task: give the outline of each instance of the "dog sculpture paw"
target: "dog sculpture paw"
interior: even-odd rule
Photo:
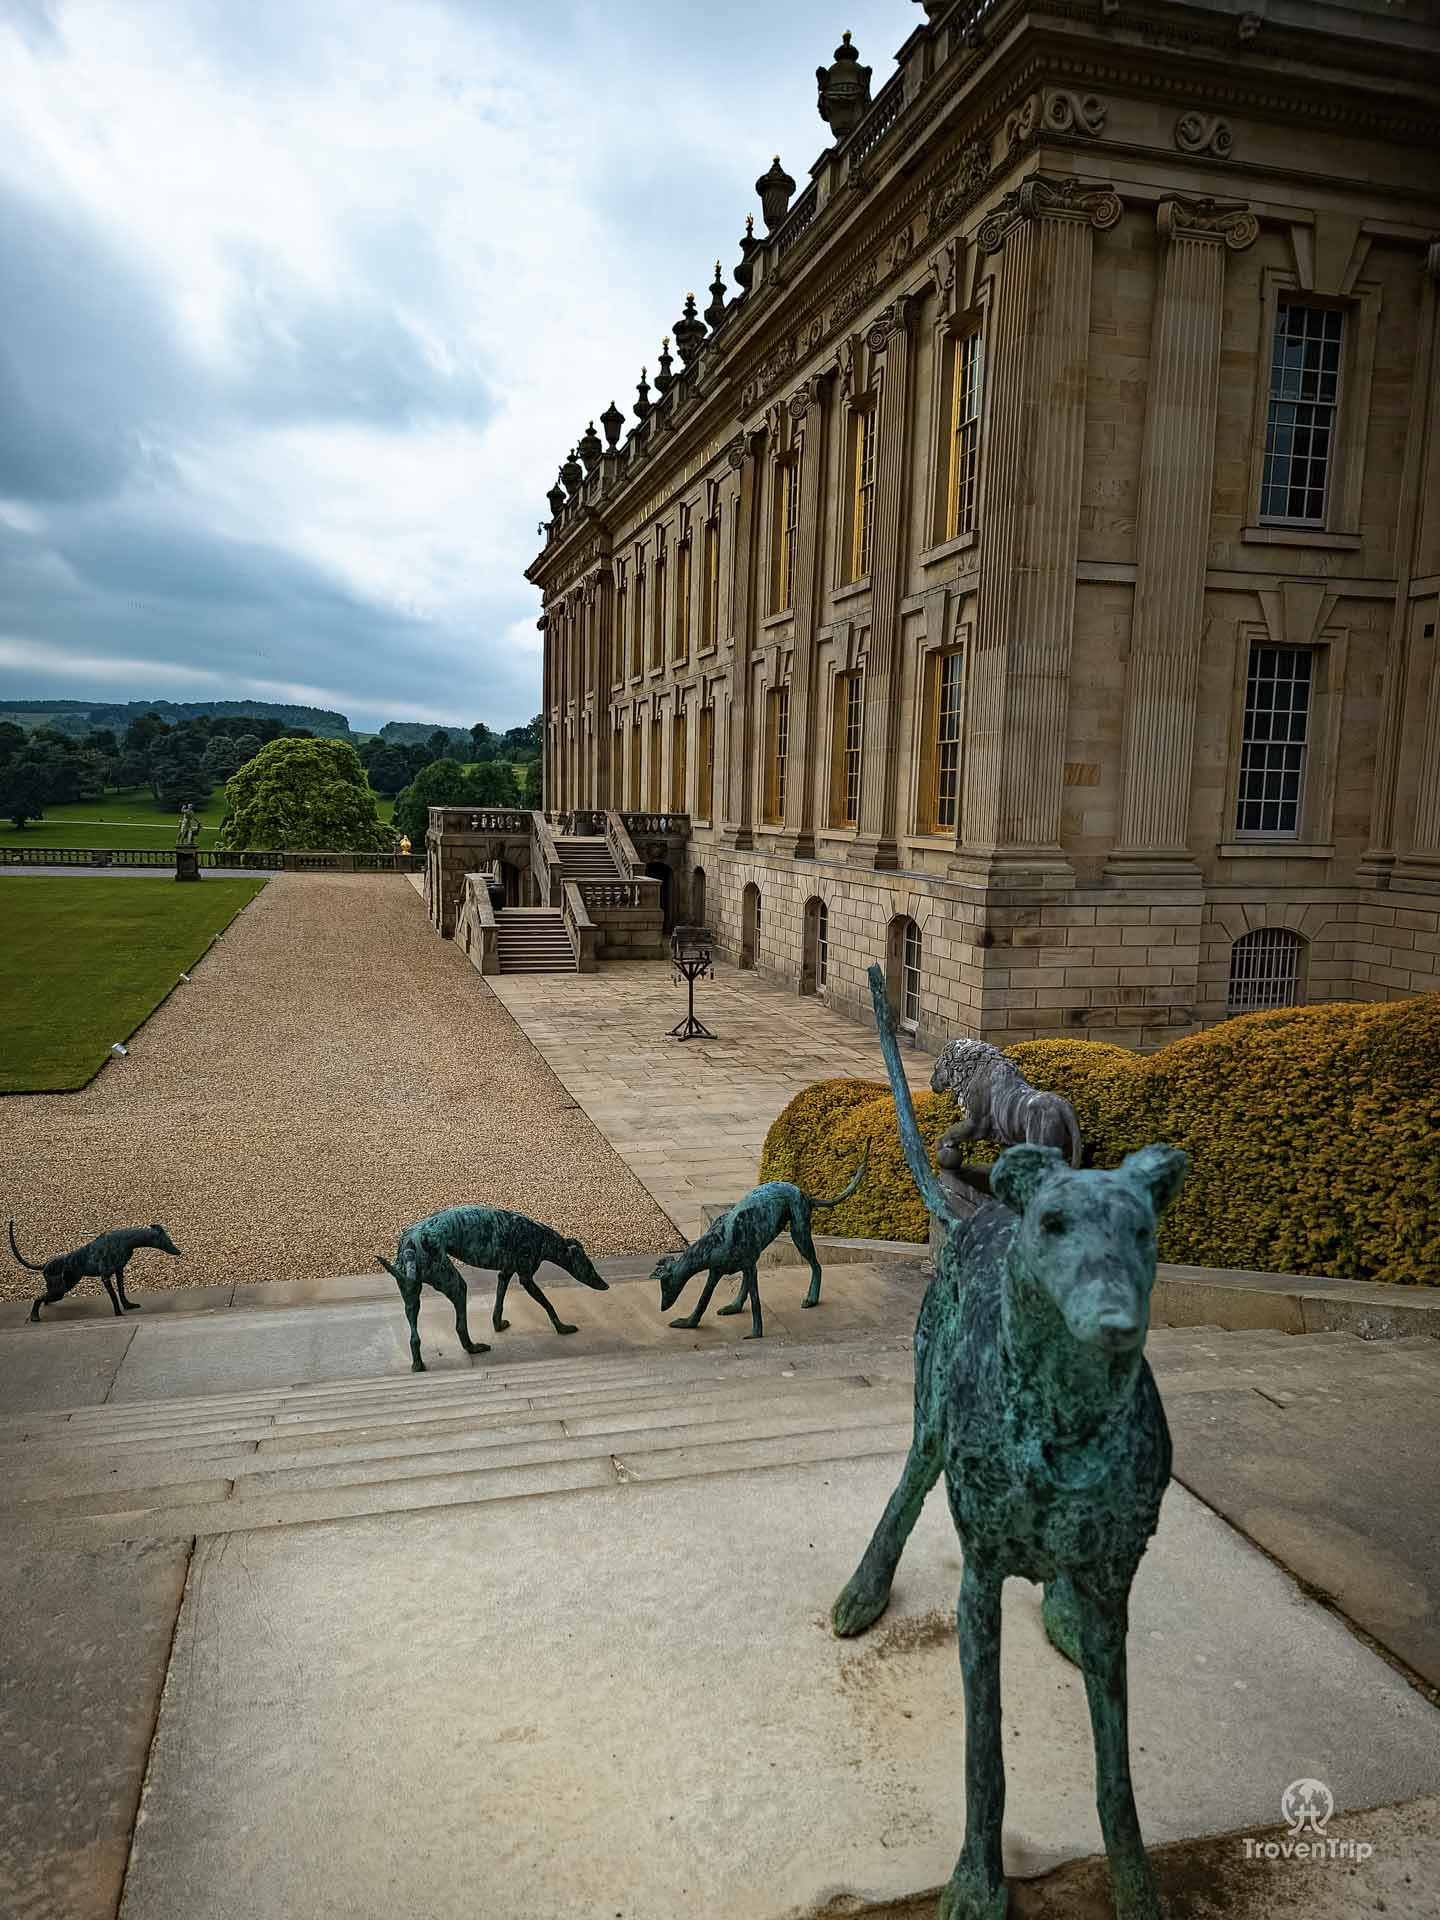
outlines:
[[[942,1891],[938,1912],[938,1920],[1005,1920],[1009,1910],[1008,1890],[1003,1883],[996,1887],[982,1884],[968,1872],[958,1870]]]
[[[834,1604],[831,1615],[833,1630],[838,1637],[855,1637],[865,1632],[885,1612],[890,1596],[890,1585],[864,1582],[857,1575],[848,1583]]]

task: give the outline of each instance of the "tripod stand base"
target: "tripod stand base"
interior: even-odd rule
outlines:
[[[683,1041],[696,1037],[714,1039],[718,1038],[691,1013],[674,1028],[670,1030],[671,1036]]]

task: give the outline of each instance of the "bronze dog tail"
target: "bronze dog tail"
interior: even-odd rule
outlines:
[[[34,1272],[43,1273],[43,1266],[29,1262],[19,1251],[14,1232],[13,1218],[9,1223],[9,1235],[10,1245],[15,1258],[22,1266]]]
[[[376,1256],[377,1261],[385,1268],[398,1283],[404,1284],[403,1277],[391,1263],[383,1256]]]
[[[878,1035],[896,1105],[899,1134],[908,1167],[928,1211],[943,1218],[947,1210],[945,1197],[930,1161],[929,1154],[919,1130],[896,1036],[893,1012],[890,1008],[884,970],[876,963],[868,971]]]
[[[855,1193],[867,1172],[871,1142],[867,1139],[861,1163],[855,1174],[842,1192],[835,1196],[827,1198],[813,1198],[810,1202],[812,1209],[830,1208],[841,1204]]]

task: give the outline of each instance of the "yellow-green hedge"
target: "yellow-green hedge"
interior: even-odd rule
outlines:
[[[1184,1147],[1192,1170],[1161,1227],[1161,1258],[1183,1263],[1340,1276],[1384,1282],[1440,1284],[1440,994],[1392,1002],[1332,1004],[1244,1016],[1146,1055],[1090,1040],[1038,1040],[1006,1049],[1032,1083],[1070,1098],[1095,1165],[1110,1166],[1151,1140]],[[762,1178],[798,1178],[808,1192],[839,1190],[868,1129],[877,1138],[871,1173],[853,1200],[816,1223],[820,1230],[892,1238],[924,1238],[924,1214],[902,1161],[889,1094],[865,1082],[830,1082],[808,1089],[778,1117],[766,1142]],[[948,1101],[924,1096],[922,1129],[931,1148],[954,1112]],[[891,1225],[834,1224],[838,1218]]]
[[[870,1141],[868,1174],[853,1198],[815,1216],[814,1230],[826,1234],[880,1239],[924,1241],[929,1231],[925,1210],[903,1159],[892,1096],[885,1084],[854,1080],[832,1080],[811,1085],[790,1103],[772,1125],[765,1142],[759,1178],[794,1182],[810,1195],[822,1196],[843,1191]],[[920,1130],[932,1152],[939,1137],[961,1117],[952,1096],[926,1093],[915,1097]]]

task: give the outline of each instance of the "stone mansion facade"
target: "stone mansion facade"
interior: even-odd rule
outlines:
[[[531,581],[543,592],[546,809],[561,827],[580,810],[663,817],[674,851],[671,917],[709,924],[721,953],[865,1018],[869,963],[884,960],[901,1020],[925,1046],[965,1032],[1001,1043],[1050,1033],[1151,1046],[1249,1007],[1440,989],[1440,15],[1423,0],[931,0],[877,93],[847,36],[817,80],[830,144],[799,194],[778,160],[758,183],[766,235],[747,230],[733,298],[718,271],[703,318],[688,296],[651,394],[643,377],[629,434],[614,404],[564,463]]]

